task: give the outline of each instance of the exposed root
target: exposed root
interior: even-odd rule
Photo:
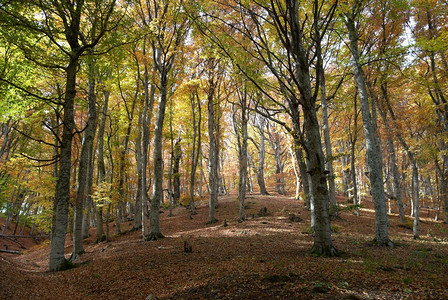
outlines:
[[[391,248],[395,247],[395,245],[392,241],[388,239],[384,241],[378,242],[378,240],[376,239],[373,240],[374,245],[376,245],[380,247],[391,247]]]
[[[210,220],[211,219],[209,219],[206,224],[213,224],[218,222],[218,220],[214,218]]]
[[[96,241],[96,243],[100,243],[106,241],[106,237],[107,236],[103,235],[102,236],[97,238]]]
[[[318,256],[327,257],[337,257],[341,255],[342,253],[332,246],[328,247],[330,246],[318,245],[314,244],[312,249],[311,250],[311,254]]]
[[[151,233],[143,238],[144,241],[154,241],[164,238],[164,235],[163,234],[159,232],[160,233]]]
[[[71,257],[69,259],[70,262],[75,262],[78,258],[82,257],[80,256],[86,252],[84,250],[76,253],[72,253]]]
[[[72,261],[64,259],[64,261],[58,266],[55,268],[49,270],[52,272],[54,272],[63,271],[75,268],[79,266],[78,264],[72,262]]]

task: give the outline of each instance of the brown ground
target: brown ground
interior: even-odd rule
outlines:
[[[199,206],[197,215],[190,219],[188,211],[184,208],[175,208],[173,217],[169,217],[167,212],[161,215],[161,226],[166,238],[153,242],[142,242],[139,232],[129,232],[113,238],[111,243],[94,244],[94,237],[87,239],[85,243],[86,254],[82,255],[79,267],[62,272],[48,273],[48,242],[35,246],[21,255],[0,253],[0,299],[144,299],[151,295],[155,299],[240,299],[448,299],[448,225],[424,219],[421,225],[421,240],[412,240],[412,230],[400,227],[397,216],[390,216],[390,237],[398,246],[394,248],[378,248],[371,243],[374,230],[374,221],[370,203],[366,203],[359,218],[348,212],[341,212],[341,219],[332,221],[334,245],[344,254],[340,257],[334,258],[313,257],[309,252],[314,238],[308,233],[309,223],[309,212],[304,209],[303,203],[286,197],[249,195],[247,201],[248,222],[236,223],[238,206],[234,196],[220,198],[220,205],[217,211],[219,222],[213,225],[206,225],[208,206]],[[182,238],[191,236],[193,253],[184,253]],[[263,206],[267,207],[268,216],[252,218]],[[292,213],[302,217],[302,222],[290,222],[287,217]],[[65,251],[69,257],[71,246],[70,241]],[[227,227],[222,227],[224,219],[229,223]]]

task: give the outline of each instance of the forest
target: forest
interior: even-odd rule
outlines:
[[[0,0],[0,243],[1,274],[0,299],[51,298],[64,294],[64,298],[228,299],[317,298],[376,299],[380,297],[427,299],[448,297],[448,2],[443,0],[196,0],[34,0],[20,1]],[[38,289],[24,289],[18,278],[24,278]]]

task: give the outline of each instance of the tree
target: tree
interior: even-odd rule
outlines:
[[[392,244],[388,235],[388,228],[387,215],[385,201],[384,189],[382,181],[382,172],[379,167],[380,153],[378,153],[377,140],[375,136],[372,120],[366,84],[365,81],[365,76],[360,63],[360,57],[358,45],[358,31],[355,25],[355,21],[359,14],[361,8],[360,3],[356,0],[353,4],[352,11],[345,13],[345,21],[347,28],[350,42],[351,62],[353,67],[355,80],[359,93],[364,132],[366,139],[367,158],[368,162],[369,177],[372,195],[375,208],[375,219],[376,223],[375,234],[375,240],[378,245],[383,246],[391,246]]]
[[[259,114],[255,114],[253,123],[258,132],[260,136],[260,142],[258,146],[254,143],[257,148],[259,154],[259,158],[257,170],[256,174],[257,178],[257,182],[259,186],[261,195],[269,195],[266,188],[265,180],[264,175],[265,157],[266,153],[265,148],[265,132],[266,118]]]
[[[237,140],[239,171],[238,191],[239,211],[238,221],[242,223],[245,219],[244,212],[247,182],[247,161],[248,155],[247,151],[248,145],[248,132],[247,128],[248,124],[248,111],[247,107],[248,103],[249,93],[247,85],[237,84],[236,91],[238,98],[238,106],[240,106],[240,116],[236,116],[238,112],[234,103],[232,103],[232,111],[233,109],[232,117],[234,129]]]
[[[153,7],[148,7],[149,16],[148,17],[151,25],[152,35],[151,43],[153,56],[153,60],[158,76],[158,81],[159,97],[156,124],[154,134],[154,146],[153,161],[154,165],[153,169],[154,173],[153,188],[151,200],[150,221],[150,230],[148,236],[144,237],[145,240],[156,240],[163,237],[160,228],[160,203],[162,199],[163,191],[163,170],[162,141],[163,126],[167,101],[168,85],[168,76],[174,65],[177,52],[181,49],[185,37],[188,30],[188,19],[184,18],[181,8],[177,3],[168,1],[162,1],[162,3],[154,3]]]
[[[217,111],[215,102],[217,93],[222,77],[222,67],[218,58],[208,57],[206,63],[206,92],[207,98],[208,120],[209,150],[209,186],[210,190],[209,207],[209,214],[207,223],[210,224],[217,222],[215,215],[215,209],[218,203],[218,193],[219,179],[218,175],[219,155],[218,138],[219,140],[218,132]]]

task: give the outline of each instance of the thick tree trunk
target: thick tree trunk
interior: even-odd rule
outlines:
[[[365,135],[368,166],[370,183],[375,210],[375,220],[376,224],[375,237],[376,243],[381,246],[389,246],[393,244],[389,241],[387,215],[384,190],[380,166],[380,159],[378,151],[377,142],[372,122],[366,84],[364,78],[364,74],[359,61],[358,36],[353,15],[347,15],[346,22],[350,40],[351,60],[354,72],[355,81],[358,88],[361,107],[361,111],[363,122],[363,127]]]
[[[314,207],[314,216],[315,220],[314,227],[315,232],[314,241],[312,252],[320,255],[333,256],[337,254],[332,244],[329,214],[329,199],[326,180],[324,156],[322,151],[322,147],[319,129],[319,125],[316,114],[315,107],[312,103],[308,103],[307,110],[304,115],[304,120],[306,137],[307,157],[309,165],[309,171],[311,192],[313,196],[311,200]]]
[[[167,99],[167,70],[162,70],[160,77],[160,94],[156,124],[154,134],[154,151],[153,155],[154,165],[153,170],[154,174],[153,181],[153,191],[150,208],[151,207],[149,219],[150,223],[149,235],[145,238],[148,240],[156,240],[164,237],[160,229],[160,205],[163,195],[163,154],[162,149],[163,143],[163,128]]]
[[[75,205],[74,223],[73,250],[71,260],[75,260],[84,252],[83,243],[83,223],[84,205],[87,200],[87,196],[90,191],[88,189],[89,173],[89,169],[93,169],[91,155],[92,147],[96,129],[96,106],[95,83],[95,61],[93,57],[89,57],[88,92],[88,118],[82,142],[81,153],[79,161],[78,174],[78,184]]]
[[[66,70],[66,90],[63,108],[64,113],[63,120],[63,130],[60,148],[59,173],[58,179],[56,185],[54,201],[54,221],[53,228],[49,261],[49,267],[50,271],[58,271],[66,268],[66,260],[64,254],[64,250],[68,221],[68,206],[70,195],[70,183],[72,138],[74,127],[74,100],[76,93],[76,78],[78,63],[78,59],[73,59],[68,66]]]

